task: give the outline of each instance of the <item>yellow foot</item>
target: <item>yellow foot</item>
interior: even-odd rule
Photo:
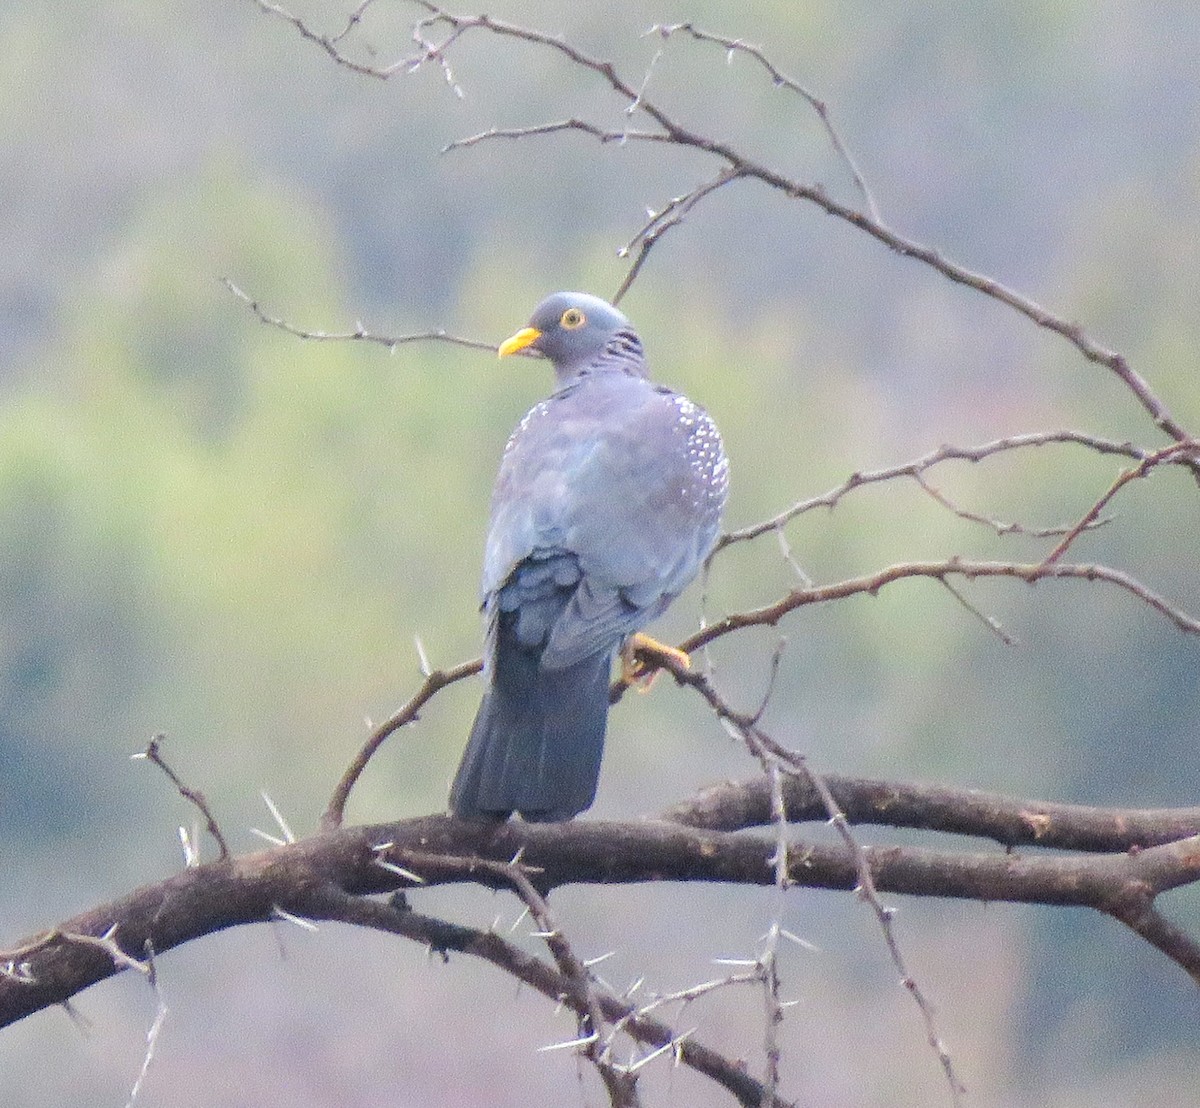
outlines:
[[[624,684],[633,686],[640,692],[648,692],[661,668],[674,666],[690,669],[690,657],[686,652],[662,643],[638,631],[627,640],[621,651],[621,679]]]

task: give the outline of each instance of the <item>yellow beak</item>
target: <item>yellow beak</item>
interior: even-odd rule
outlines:
[[[503,342],[498,349],[498,357],[505,357],[528,347],[541,337],[542,332],[532,327],[527,327],[522,329]]]

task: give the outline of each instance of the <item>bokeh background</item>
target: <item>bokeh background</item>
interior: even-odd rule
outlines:
[[[454,47],[458,99],[435,66],[385,83],[346,72],[248,0],[8,1],[0,16],[0,927],[10,940],[180,866],[176,827],[194,817],[154,769],[128,756],[165,731],[167,757],[211,802],[238,850],[274,828],[261,789],[305,832],[372,719],[402,702],[419,681],[415,635],[437,666],[478,653],[477,578],[491,477],[507,431],[548,385],[543,367],[453,348],[306,343],[260,324],[218,281],[225,275],[297,326],[397,333],[439,326],[495,341],[519,327],[542,294],[566,286],[612,294],[624,273],[616,254],[645,216],[714,170],[691,154],[561,135],[438,155],[445,142],[482,129],[582,115],[620,126],[623,105],[551,53],[477,34]],[[1200,344],[1200,14],[1190,2],[1028,3],[661,0],[602,6],[507,0],[489,13],[561,33],[639,79],[659,43],[645,29],[681,18],[755,43],[828,102],[890,223],[1031,294],[1126,353],[1187,427],[1200,427],[1195,351]],[[1064,426],[1158,445],[1149,421],[1108,375],[1029,323],[803,206],[746,183],[715,194],[657,248],[624,305],[645,337],[656,374],[710,407],[734,461],[729,524],[746,525],[865,468],[899,462],[938,446]],[[978,583],[968,594],[1021,642],[1009,649],[934,584],[916,582],[786,620],[787,647],[766,725],[822,769],[930,779],[1038,797],[1104,804],[1194,804],[1200,772],[1200,647],[1125,594],[1077,584]],[[329,926],[314,935],[283,925],[214,936],[160,960],[168,1017],[139,1103],[184,1107],[601,1104],[603,1094],[566,1054],[535,1051],[574,1034],[568,1020],[487,968]],[[1180,970],[1111,923],[1078,912],[901,900],[897,931],[976,1105],[1192,1104],[1200,1079],[1200,998]],[[786,951],[785,1077],[803,1103],[920,1106],[945,1101],[945,1086],[867,910],[850,897],[795,891],[784,922],[820,949]],[[607,976],[665,992],[714,976],[713,957],[752,957],[772,911],[769,891],[667,887],[556,893],[562,925],[587,957],[612,950]],[[124,1104],[156,1006],[144,982],[125,976],[3,1032],[0,1099],[13,1106]],[[849,201],[856,195],[811,113],[742,58],[676,41],[657,64],[649,88],[686,121]],[[797,560],[820,582],[927,555],[1037,559],[1046,545],[957,521],[909,485],[869,489],[788,529]],[[694,699],[663,683],[615,710],[596,816],[636,816],[752,766]],[[1164,472],[1122,494],[1114,524],[1079,541],[1077,555],[1127,568],[1192,611],[1200,607],[1200,512],[1186,476]],[[1037,525],[1072,521],[1108,485],[1119,465],[1065,446],[938,472],[939,485],[968,508]],[[378,820],[440,810],[480,690],[466,682],[439,695],[417,727],[389,742],[353,796],[352,818]],[[710,615],[773,599],[794,579],[770,538],[723,557],[707,589]],[[748,991],[726,993],[678,1017],[716,1045],[761,1065],[761,1000]],[[776,634],[728,638],[713,652],[721,687],[747,705],[762,695]],[[379,64],[407,54],[412,5],[378,0],[352,50]],[[514,898],[460,890],[419,893],[421,906],[479,924],[516,920]],[[645,1075],[653,1103],[724,1103],[686,1074],[660,1064]],[[295,3],[320,30],[339,30],[351,3]],[[686,633],[702,614],[697,589],[664,620],[664,635]],[[1185,891],[1169,903],[1179,920],[1200,927],[1200,896]]]

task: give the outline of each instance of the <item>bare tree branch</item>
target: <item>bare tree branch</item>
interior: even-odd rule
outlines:
[[[777,601],[758,609],[734,613],[714,622],[685,639],[678,648],[689,654],[731,633],[751,627],[777,625],[783,617],[799,608],[865,594],[874,596],[884,586],[909,578],[931,578],[950,588],[951,594],[986,623],[990,620],[960,596],[950,583],[956,576],[970,580],[993,577],[1015,578],[1033,584],[1046,579],[1076,579],[1105,582],[1124,589],[1173,622],[1181,631],[1200,635],[1200,619],[1190,615],[1124,572],[1100,565],[1052,564],[1028,564],[1001,562],[973,562],[952,558],[946,561],[898,563],[869,575],[822,586],[808,585],[795,589]],[[417,719],[421,709],[440,689],[482,671],[482,659],[471,659],[449,669],[430,672],[409,701],[374,729],[339,781],[320,823],[324,829],[340,826],[351,791],[374,754],[391,734]],[[670,668],[679,678],[681,672],[665,657],[653,651],[641,659],[652,667]],[[629,686],[617,680],[611,688],[610,701],[618,701]],[[1007,642],[1012,641],[1003,630],[989,623],[989,627]]]
[[[1028,564],[1005,562],[980,562],[951,558],[946,560],[897,563],[871,574],[827,585],[796,589],[774,603],[757,609],[726,616],[690,636],[680,644],[680,650],[690,653],[735,630],[753,626],[775,626],[787,614],[801,607],[859,595],[874,595],[885,586],[904,579],[928,578],[940,581],[960,577],[970,580],[982,578],[1012,578],[1032,584],[1051,579],[1076,579],[1090,582],[1103,581],[1127,591],[1167,618],[1180,630],[1190,634],[1200,634],[1200,620],[1174,605],[1125,572],[1098,564]]]
[[[333,35],[325,35],[311,28],[305,21],[282,6],[266,0],[250,0],[264,13],[278,18],[290,24],[301,37],[322,49],[335,63],[361,75],[385,79],[409,64],[407,60],[388,67],[376,67],[356,61],[341,51],[339,44],[358,26],[366,9],[370,6],[372,0],[366,0],[351,14],[344,29]]]
[[[662,211],[650,213],[650,219],[618,253],[619,257],[626,257],[636,245],[638,253],[613,297],[612,302],[617,305],[633,284],[650,252],[665,233],[682,223],[694,206],[706,197],[742,175],[735,169],[723,166],[719,173],[709,181],[699,185],[685,195],[671,199]]]
[[[1104,494],[1098,499],[1078,523],[1070,529],[1062,540],[1046,558],[1044,564],[1048,565],[1056,563],[1084,530],[1092,526],[1098,518],[1101,512],[1123,487],[1132,481],[1146,476],[1153,468],[1166,462],[1173,462],[1185,457],[1200,456],[1200,443],[1193,438],[1156,451],[1141,460],[1138,465],[1123,471]]]
[[[344,810],[351,791],[372,757],[387,738],[401,728],[417,720],[421,709],[439,691],[449,685],[478,673],[482,670],[482,659],[474,659],[457,665],[448,670],[437,670],[428,673],[423,684],[404,705],[374,729],[337,784],[321,820],[322,829],[330,829],[340,826],[344,817]]]
[[[1155,906],[1153,891],[1132,881],[1103,911],[1122,923],[1173,961],[1187,969],[1200,984],[1200,979],[1194,967],[1200,966],[1200,943],[1181,928],[1167,919]]]
[[[335,45],[347,37],[358,28],[368,8],[372,6],[375,0],[361,0],[360,4],[351,13],[343,30],[329,39],[330,44]]]
[[[785,88],[799,96],[810,106],[818,117],[835,152],[845,164],[854,183],[862,195],[869,215],[876,221],[882,219],[877,204],[855,161],[832,122],[827,103],[793,79],[782,73],[764,53],[761,47],[748,44],[739,39],[732,39],[707,32],[696,27],[690,21],[669,25],[656,25],[647,33],[657,34],[666,39],[676,34],[683,33],[698,41],[715,44],[725,49],[730,60],[736,52],[749,56],[767,72],[776,88]]]
[[[640,1102],[636,1087],[637,1072],[616,1065],[611,1061],[610,1042],[602,1037],[605,1019],[592,976],[560,930],[547,901],[535,887],[518,861],[514,860],[503,871],[535,921],[559,969],[574,994],[579,1015],[579,1033],[582,1052],[601,1076],[613,1108],[635,1108]]]
[[[913,828],[990,839],[1008,848],[1023,846],[1094,853],[1121,853],[1200,835],[1200,808],[1114,809],[1018,798],[971,789],[826,773],[821,774],[839,806],[851,823],[902,828]],[[717,784],[662,812],[662,818],[700,829],[732,831],[770,825],[772,820],[770,790],[764,780]],[[812,783],[800,776],[786,776],[783,781],[785,804],[792,823],[827,819],[827,808]]]
[[[268,0],[252,0],[262,11],[288,22],[302,37],[323,49],[333,61],[363,75],[386,79],[398,72],[414,72],[429,62],[437,62],[455,93],[463,94],[450,70],[445,52],[467,33],[478,31],[521,41],[558,53],[573,67],[599,76],[620,99],[627,114],[642,114],[660,129],[664,141],[716,158],[735,176],[756,179],[788,198],[805,201],[859,229],[902,256],[915,259],[955,283],[968,287],[1011,308],[1037,325],[1064,338],[1087,360],[1106,368],[1119,379],[1162,432],[1179,443],[1193,439],[1123,355],[1099,343],[1082,326],[1046,309],[1040,303],[992,278],[945,257],[940,251],[900,234],[879,219],[858,171],[830,124],[823,103],[787,77],[757,47],[699,30],[689,23],[656,28],[665,37],[678,32],[753,57],[775,80],[801,95],[814,107],[868,199],[869,215],[831,198],[820,185],[806,184],[748,156],[726,142],[684,126],[644,93],[622,76],[611,61],[591,56],[560,37],[487,16],[455,14],[428,0],[413,0],[427,14],[413,25],[413,38],[419,48],[414,55],[385,67],[366,66],[346,56],[338,45],[339,38],[319,34],[294,14]],[[544,134],[568,128],[587,130],[603,141],[611,141],[608,130],[574,120],[564,124],[536,125],[528,134]],[[1200,480],[1200,460],[1188,452],[1177,459]],[[425,32],[434,27],[446,27],[448,36],[440,43],[430,42]]]
[[[773,839],[742,831],[712,831],[665,821],[580,821],[557,825],[477,825],[440,816],[386,824],[342,828],[268,850],[193,867],[81,914],[0,954],[5,964],[22,966],[21,974],[0,974],[0,1027],[68,998],[117,971],[116,960],[105,943],[80,942],[80,936],[111,939],[125,956],[136,960],[149,941],[157,956],[181,944],[233,925],[270,921],[279,907],[299,917],[322,918],[313,907],[332,885],[354,897],[411,888],[414,882],[378,864],[381,855],[415,870],[427,885],[469,880],[504,887],[503,878],[469,865],[477,857],[505,863],[520,851],[523,865],[537,869],[537,886],[542,893],[567,883],[632,883],[663,880],[774,884]],[[1090,856],[954,852],[895,846],[862,848],[879,891],[901,894],[1088,907],[1107,913],[1129,912],[1122,898],[1134,891],[1143,899],[1200,879],[1200,834],[1138,850]],[[789,844],[788,881],[797,886],[852,890],[859,886],[858,864],[846,845],[793,841]],[[1200,960],[1194,949],[1171,945],[1143,912],[1142,930],[1200,984]]]
[[[485,960],[555,1003],[565,1002],[581,1016],[578,998],[561,972],[491,931],[482,931],[423,915],[393,898],[385,902],[351,895],[331,884],[316,893],[310,905],[316,918],[329,919],[399,935],[424,944],[447,959],[451,952],[461,952]],[[668,1025],[650,1015],[649,1007],[639,1008],[601,988],[597,997],[605,1018],[654,1052],[666,1049],[686,1065],[725,1088],[741,1105],[764,1105],[764,1086],[746,1072],[744,1064],[726,1058],[689,1035],[681,1035]]]
[[[397,335],[385,335],[369,331],[359,322],[351,332],[332,332],[304,329],[267,313],[258,302],[247,294],[227,276],[220,281],[235,297],[245,303],[262,323],[305,340],[337,342],[359,341],[382,346],[393,352],[401,345],[423,342],[443,342],[464,347],[495,352],[498,347],[494,344],[451,334],[441,329]]]
[[[975,617],[1006,646],[1013,647],[1018,645],[1018,641],[1006,631],[996,618],[987,614],[965,596],[961,590],[947,578],[942,578],[940,582],[943,587],[965,610]]]
[[[718,550],[735,543],[754,539],[771,531],[775,531],[794,518],[817,508],[833,508],[848,494],[860,488],[905,477],[917,480],[928,471],[948,461],[959,460],[975,463],[998,454],[1056,444],[1080,445],[1103,455],[1121,455],[1141,461],[1151,456],[1151,452],[1140,449],[1127,442],[1122,443],[1071,430],[1058,430],[1010,436],[974,446],[944,445],[913,460],[877,470],[855,472],[840,484],[822,494],[799,501],[770,518],[724,535],[718,545]],[[990,525],[995,526],[992,520],[985,520]]]
[[[851,831],[846,815],[822,775],[811,768],[805,756],[783,747],[769,736],[758,723],[761,710],[751,715],[734,710],[717,691],[707,676],[684,667],[679,660],[668,655],[663,661],[679,682],[697,691],[721,721],[734,731],[764,767],[770,791],[772,821],[780,831],[785,802],[780,783],[779,768],[805,781],[818,798],[830,825],[834,827],[854,865],[856,877],[855,891],[874,913],[888,953],[902,984],[914,1000],[925,1028],[927,1042],[941,1066],[953,1105],[959,1105],[965,1089],[957,1074],[949,1051],[939,1030],[932,1003],[909,969],[895,932],[893,923],[895,911],[882,902],[871,855]],[[779,842],[774,856],[777,867],[786,853],[786,843]],[[785,885],[787,874],[776,873],[776,888]],[[778,1014],[777,1009],[768,1013],[772,1020]],[[769,1055],[772,1040],[768,1038]],[[774,1088],[769,1077],[768,1088]]]
[[[495,139],[520,139],[571,131],[577,131],[594,137],[603,144],[636,141],[668,143],[672,140],[662,133],[627,129],[607,129],[582,119],[573,117],[568,119],[523,127],[503,128],[495,127],[452,141],[442,148],[443,153],[464,149]]]
[[[1030,298],[992,278],[949,259],[935,249],[899,234],[873,215],[866,215],[830,197],[821,186],[803,183],[745,155],[727,143],[685,127],[621,76],[613,63],[587,55],[568,42],[536,30],[482,16],[457,16],[426,0],[416,0],[432,20],[452,27],[454,36],[479,28],[500,36],[516,38],[561,53],[572,65],[599,75],[624,102],[656,123],[670,142],[717,158],[739,177],[755,178],[791,199],[807,201],[867,233],[900,255],[918,260],[955,283],[968,287],[1013,309],[1040,327],[1062,336],[1088,360],[1107,368],[1121,381],[1163,432],[1179,443],[1192,438],[1121,353],[1099,344],[1084,328],[1057,315]],[[695,37],[752,54],[774,75],[780,71],[754,48],[682,25]],[[1188,454],[1179,459],[1200,479],[1200,461]],[[429,56],[441,58],[448,42]],[[844,155],[856,176],[852,159]]]
[[[1070,534],[1075,527],[1064,525],[1045,527],[1034,527],[1017,522],[1007,522],[965,509],[932,484],[921,472],[911,474],[913,480],[929,498],[952,514],[962,519],[987,526],[1001,536],[1019,534],[1035,538],[1046,538]],[[1092,517],[1075,530],[1076,535],[1085,530],[1092,530],[1107,524],[1110,519]]]
[[[133,756],[134,759],[146,760],[160,769],[169,779],[183,798],[196,807],[206,822],[206,829],[216,843],[219,851],[219,859],[223,860],[231,856],[228,844],[204,796],[200,791],[187,786],[161,756],[161,745],[165,739],[165,735],[160,734],[153,737],[145,750]]]

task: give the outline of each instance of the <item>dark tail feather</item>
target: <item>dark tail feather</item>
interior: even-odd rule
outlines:
[[[471,819],[503,819],[516,810],[528,821],[564,821],[589,807],[595,797],[605,733],[612,651],[601,652],[564,669],[542,669],[539,650],[524,648],[502,631],[497,647],[491,686],[484,695],[450,794],[450,807],[457,817]]]

